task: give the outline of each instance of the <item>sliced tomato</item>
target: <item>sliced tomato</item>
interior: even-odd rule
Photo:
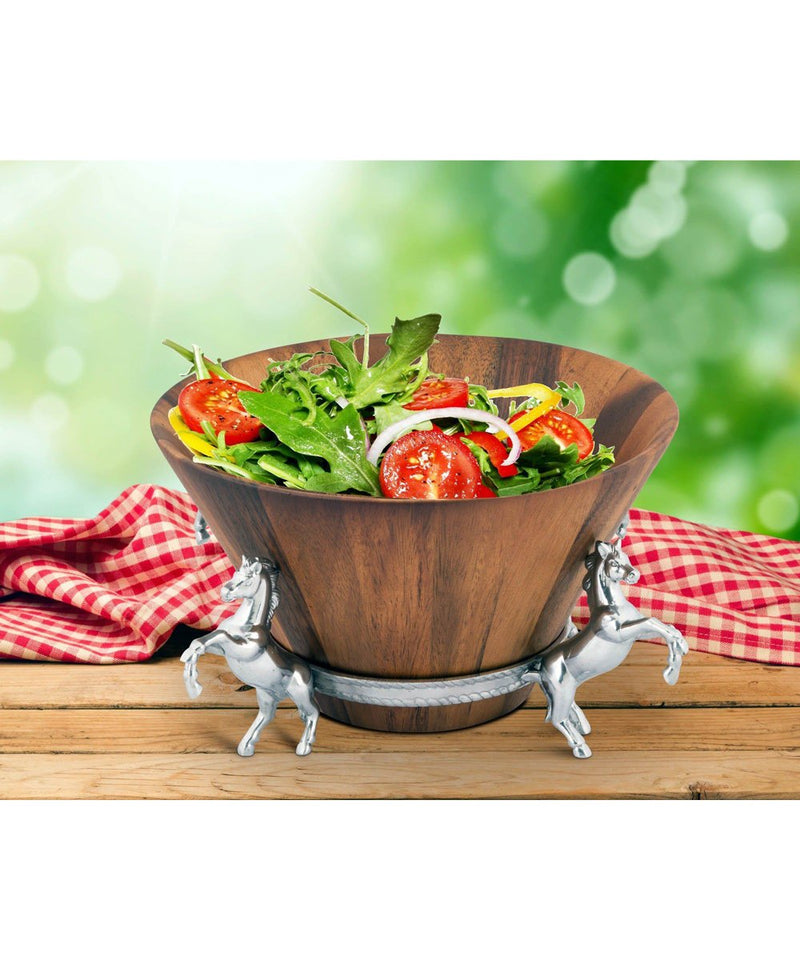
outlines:
[[[479,464],[471,452],[461,441],[438,430],[411,431],[397,440],[387,450],[381,463],[379,478],[382,491],[386,497],[414,499],[476,499],[483,484]]]
[[[518,469],[515,464],[503,465],[503,461],[509,456],[509,449],[495,436],[485,431],[475,431],[465,435],[467,439],[484,449],[487,453],[492,464],[497,470],[501,477],[510,477],[518,474]]]
[[[530,449],[544,436],[551,436],[564,448],[573,443],[578,445],[578,458],[582,459],[593,452],[594,442],[591,431],[578,419],[564,411],[553,409],[522,428],[518,434],[523,451]],[[514,420],[524,415],[522,412],[511,417],[509,423],[513,426]]]
[[[178,398],[178,406],[183,419],[190,430],[202,433],[202,421],[209,421],[216,436],[224,431],[226,444],[231,445],[257,439],[262,425],[260,420],[246,413],[238,397],[239,391],[254,391],[252,386],[236,380],[213,378],[211,379],[198,379],[184,387]]]
[[[413,410],[436,409],[448,407],[467,407],[469,396],[468,384],[465,380],[453,378],[427,378],[415,392],[409,402],[403,405],[406,409]]]
[[[477,498],[496,498],[498,495],[489,487],[485,485],[481,484],[478,488],[476,495]]]

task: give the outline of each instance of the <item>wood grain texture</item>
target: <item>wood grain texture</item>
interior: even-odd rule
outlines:
[[[0,709],[17,708],[48,709],[73,708],[180,708],[190,710],[225,707],[255,707],[255,692],[241,685],[221,657],[206,654],[199,663],[199,675],[204,691],[197,701],[188,700],[182,678],[183,665],[175,658],[120,665],[100,665],[0,662]],[[658,643],[636,643],[624,664],[614,671],[585,683],[580,689],[579,702],[583,707],[636,706],[800,706],[800,671],[693,652],[685,659],[678,685],[668,686],[660,675],[666,663],[666,648]],[[537,687],[527,703],[539,709],[544,699]]]
[[[218,656],[201,661],[202,697],[196,701],[187,700],[177,648],[143,663],[118,666],[0,662],[0,799],[96,799],[548,798],[670,798],[675,799],[764,798],[800,799],[800,671],[693,653],[687,656],[679,684],[671,688],[660,678],[666,654],[663,645],[639,642],[620,668],[583,686],[581,702],[594,729],[589,739],[595,756],[582,762],[573,758],[564,739],[544,719],[544,702],[538,690],[515,712],[467,730],[413,734],[367,731],[323,717],[312,755],[298,759],[293,751],[303,726],[288,700],[262,735],[253,758],[239,758],[234,748],[255,714],[254,691],[241,687]]]
[[[314,663],[359,675],[402,678],[452,677],[500,668],[524,659],[548,645],[561,631],[579,594],[584,559],[596,540],[608,538],[639,492],[676,430],[678,414],[671,396],[651,378],[616,361],[576,349],[536,341],[442,335],[430,352],[431,369],[495,387],[523,382],[580,381],[588,395],[587,416],[598,416],[596,438],[617,448],[617,464],[608,472],[571,486],[526,496],[472,501],[414,501],[311,493],[252,483],[194,463],[169,426],[166,415],[186,380],[166,392],[154,409],[150,423],[158,445],[236,566],[244,555],[270,557],[281,570],[281,600],[272,629],[280,644]],[[446,730],[484,721],[516,707],[516,698],[500,698],[485,704],[401,711],[365,706],[346,711],[337,703],[325,702],[322,709],[350,723],[375,729]],[[225,362],[232,373],[254,384],[262,380],[267,360],[328,348],[328,340],[274,348]],[[385,348],[385,336],[372,336],[370,345],[376,359]]]
[[[800,775],[800,750],[729,751],[605,751],[584,762],[576,762],[570,753],[555,748],[537,753],[457,752],[373,754],[356,753],[318,754],[302,759],[290,754],[258,754],[246,760],[235,755],[195,754],[122,755],[109,762],[108,756],[52,755],[0,756],[0,791],[5,799],[139,799],[144,796],[153,799],[568,799],[696,799],[797,798]]]
[[[222,708],[209,710],[151,709],[130,710],[82,709],[55,711],[8,710],[0,713],[0,754],[93,754],[208,753],[231,755],[255,710]],[[709,751],[793,750],[800,747],[800,708],[713,708],[589,708],[586,715],[595,726],[590,738],[594,752],[670,750]],[[544,706],[525,709],[467,730],[412,735],[364,730],[321,718],[313,754],[418,754],[490,752],[517,754],[563,750],[563,738],[544,719]],[[264,732],[258,744],[257,754],[281,755],[293,750],[303,727],[294,709],[281,709]]]

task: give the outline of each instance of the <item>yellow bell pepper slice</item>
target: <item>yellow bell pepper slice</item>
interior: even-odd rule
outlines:
[[[561,401],[561,395],[544,384],[538,383],[531,383],[513,387],[496,389],[488,391],[488,396],[492,398],[501,397],[517,397],[536,398],[538,403],[523,413],[514,423],[514,430],[518,431],[556,407]],[[508,438],[504,431],[499,431],[495,435],[502,440]]]
[[[512,387],[495,389],[487,391],[489,398],[506,397],[518,397],[523,396],[527,398],[535,396],[543,402],[550,399],[555,398],[557,403],[561,396],[544,384],[540,383],[529,383]]]
[[[180,413],[178,406],[169,409],[168,418],[169,422],[178,437],[181,441],[189,450],[207,456],[212,456],[214,449],[210,443],[205,439],[189,429]]]

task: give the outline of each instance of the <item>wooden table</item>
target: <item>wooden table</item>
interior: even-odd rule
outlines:
[[[189,702],[183,684],[179,656],[191,635],[181,631],[149,662],[112,667],[0,661],[0,795],[3,799],[516,798],[800,798],[800,671],[693,653],[686,658],[678,685],[670,688],[661,677],[667,649],[640,641],[620,668],[581,687],[580,702],[594,728],[589,740],[595,756],[576,761],[562,736],[544,721],[543,697],[537,688],[526,705],[512,714],[479,727],[445,734],[388,734],[355,729],[322,717],[312,755],[300,759],[293,751],[303,727],[288,701],[264,732],[253,758],[239,758],[234,748],[255,715],[255,692],[238,684],[223,659],[209,655],[200,660],[201,698]]]

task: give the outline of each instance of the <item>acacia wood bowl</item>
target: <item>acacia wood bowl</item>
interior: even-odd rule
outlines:
[[[444,501],[400,500],[354,495],[312,493],[243,480],[195,462],[170,428],[167,417],[188,377],[162,395],[151,415],[151,428],[160,449],[235,567],[245,555],[271,558],[280,568],[280,602],[271,628],[276,642],[315,665],[367,677],[416,679],[449,678],[500,669],[526,659],[549,645],[562,631],[581,592],[585,558],[597,540],[611,537],[671,440],[678,423],[678,408],[669,393],[650,377],[615,360],[570,347],[523,339],[440,335],[429,353],[431,370],[495,388],[526,382],[579,381],[587,397],[585,416],[596,416],[595,439],[615,448],[616,465],[596,476],[566,487],[506,498]],[[352,703],[318,694],[320,708],[327,716],[356,726],[403,732],[430,732],[468,727],[506,714],[526,701],[528,688],[476,703],[429,707],[385,707]],[[257,385],[263,380],[267,359],[282,360],[297,352],[328,350],[328,340],[277,347],[224,361],[231,374]],[[370,336],[373,359],[384,353],[386,335]]]

